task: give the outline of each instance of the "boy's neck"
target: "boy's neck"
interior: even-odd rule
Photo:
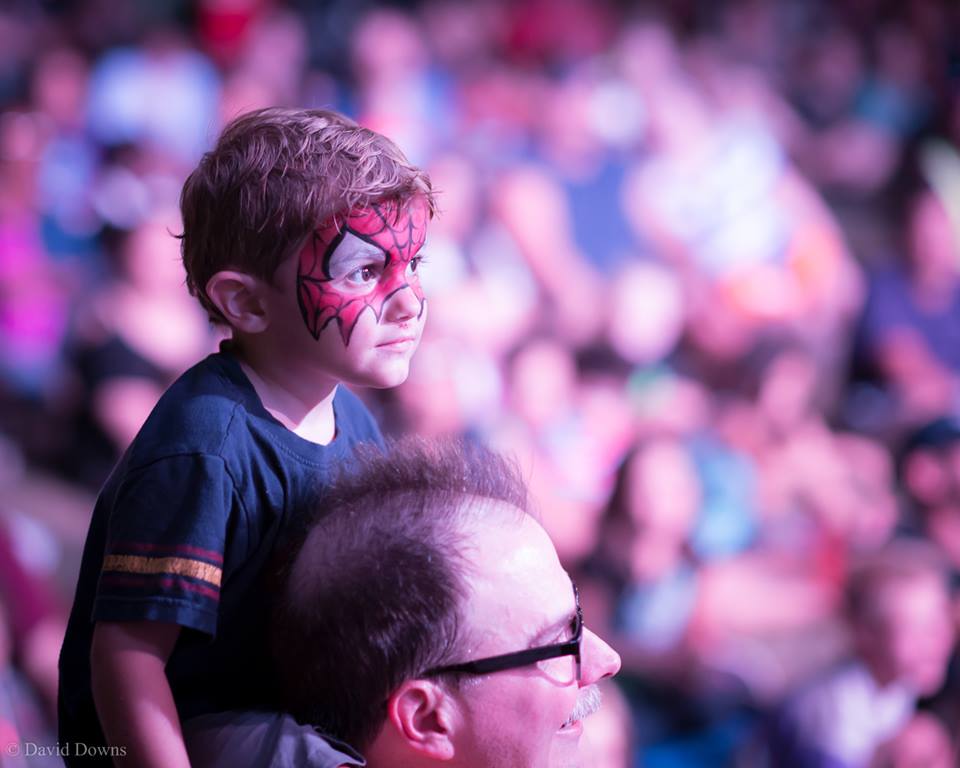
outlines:
[[[251,345],[242,345],[235,340],[231,346],[242,368],[267,411],[282,424],[300,437],[324,446],[334,440],[336,429],[333,402],[338,383],[336,379],[325,377],[318,383],[316,372],[303,365],[290,364],[288,360],[279,360],[268,352],[259,350]]]

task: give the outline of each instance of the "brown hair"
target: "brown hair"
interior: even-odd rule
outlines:
[[[206,153],[184,184],[180,200],[183,223],[181,246],[187,285],[215,321],[223,321],[219,312],[206,295],[205,285],[216,272],[230,267],[269,281],[282,261],[292,254],[318,225],[339,214],[388,198],[405,202],[420,194],[426,197],[432,215],[437,208],[428,175],[409,163],[398,147],[386,137],[360,126],[337,112],[322,110],[267,108],[244,114],[227,125],[213,149]]]
[[[431,441],[411,436],[390,445],[384,454],[374,446],[360,447],[351,463],[304,513],[290,541],[276,549],[270,591],[275,601],[269,632],[282,709],[361,750],[374,739],[386,716],[385,702],[399,685],[432,667],[450,662],[462,644],[461,608],[468,591],[464,583],[464,523],[488,519],[500,525],[515,511],[518,520],[528,513],[526,488],[515,465],[478,444],[460,441]]]

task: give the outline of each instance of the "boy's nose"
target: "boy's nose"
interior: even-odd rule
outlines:
[[[400,322],[419,316],[422,309],[422,302],[410,285],[406,284],[389,297],[383,309],[383,319],[392,322]]]

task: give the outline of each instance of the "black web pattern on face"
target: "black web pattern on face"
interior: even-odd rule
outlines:
[[[298,277],[298,302],[302,316],[312,337],[316,340],[331,321],[336,321],[345,345],[349,342],[361,314],[368,309],[373,312],[376,322],[380,321],[384,305],[393,295],[409,287],[420,302],[418,318],[423,315],[425,300],[418,280],[407,281],[406,268],[425,239],[426,212],[411,206],[406,217],[406,226],[400,227],[395,206],[374,204],[362,223],[376,225],[371,227],[343,225],[330,239],[321,256],[320,250],[327,241],[317,230],[313,233],[309,250],[310,256],[309,269],[303,269],[303,256]],[[329,270],[331,256],[348,232],[384,253],[383,274],[374,290],[364,296],[346,296],[327,285],[332,281]],[[319,265],[323,278],[314,277]]]

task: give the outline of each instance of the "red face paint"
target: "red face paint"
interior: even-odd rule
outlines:
[[[425,200],[417,198],[400,209],[394,201],[374,204],[369,207],[352,211],[346,218],[334,219],[318,228],[300,254],[298,277],[298,299],[302,317],[315,340],[331,321],[336,321],[345,345],[349,344],[350,337],[363,311],[370,309],[379,323],[385,303],[398,292],[410,287],[420,304],[419,316],[423,313],[425,299],[416,274],[410,268],[425,239],[428,211]],[[361,294],[346,285],[342,277],[330,275],[331,257],[348,233],[373,246],[383,256],[377,281]]]

